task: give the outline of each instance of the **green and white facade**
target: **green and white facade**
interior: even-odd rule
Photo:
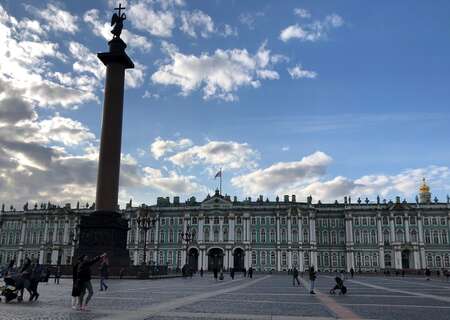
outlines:
[[[368,271],[384,269],[450,269],[450,246],[449,242],[450,222],[450,203],[430,202],[430,192],[421,190],[420,200],[415,203],[401,202],[399,198],[392,202],[360,200],[353,203],[347,198],[341,203],[336,202],[331,204],[313,203],[311,197],[305,202],[297,202],[295,196],[269,201],[262,198],[240,201],[217,193],[198,203],[193,197],[182,204],[176,196],[171,202],[169,198],[159,198],[156,205],[135,207],[130,204],[121,212],[129,221],[128,247],[133,264],[142,264],[144,255],[144,234],[138,227],[136,219],[139,214],[148,213],[156,219],[154,227],[148,230],[146,249],[147,263],[165,265],[173,269],[180,267],[187,261],[194,268],[207,270],[216,266],[226,269],[233,267],[239,269],[252,267],[258,270],[286,270],[296,267],[303,270],[312,265],[323,271],[349,269]],[[54,264],[70,264],[76,242],[76,231],[80,215],[90,214],[93,209],[67,208],[37,209],[18,212],[3,211],[0,216],[0,265],[13,258],[20,261],[26,256],[39,258],[41,263]],[[193,240],[188,245],[182,240],[179,234],[188,230],[193,234]]]

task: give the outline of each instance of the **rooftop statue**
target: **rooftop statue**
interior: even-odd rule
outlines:
[[[118,8],[114,8],[114,10],[118,10],[118,13],[114,13],[111,20],[111,26],[114,26],[111,32],[114,36],[113,38],[120,38],[121,33],[123,28],[123,21],[126,20],[126,14],[121,12],[122,9],[125,9],[125,7],[121,7],[121,6],[120,2]]]

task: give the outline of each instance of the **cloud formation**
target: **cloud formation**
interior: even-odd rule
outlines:
[[[288,68],[287,70],[290,75],[292,79],[296,79],[305,78],[313,79],[317,77],[317,73],[315,71],[311,71],[303,69],[301,65],[296,65],[296,66],[292,68]]]
[[[289,26],[282,30],[279,37],[282,41],[286,42],[292,39],[299,39],[302,41],[307,41],[314,42],[327,37],[329,31],[332,29],[341,27],[344,23],[344,21],[342,17],[336,14],[333,14],[326,16],[324,20],[316,20],[311,23],[303,24],[299,24],[297,23]]]
[[[198,56],[192,55],[187,55],[179,52],[177,48],[171,45],[165,45],[166,51],[170,59],[169,63],[161,65],[151,78],[154,83],[165,85],[174,85],[180,87],[182,95],[188,95],[193,91],[200,88],[203,90],[203,99],[210,99],[214,98],[229,101],[234,101],[238,99],[235,93],[240,87],[247,86],[255,88],[260,87],[262,79],[278,79],[278,73],[272,69],[274,63],[273,56],[264,43],[253,56],[245,49],[236,49],[228,50],[218,49],[212,54],[204,53]]]
[[[164,140],[160,137],[157,137],[151,145],[150,149],[152,154],[155,159],[159,159],[166,154],[169,153],[185,149],[189,147],[193,144],[191,140],[190,139],[182,138],[176,141],[174,140]]]

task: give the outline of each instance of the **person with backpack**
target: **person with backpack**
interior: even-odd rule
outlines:
[[[93,295],[93,290],[91,282],[91,266],[98,262],[103,258],[106,257],[106,252],[100,256],[95,257],[91,259],[86,255],[82,256],[82,260],[78,266],[78,271],[77,276],[78,286],[80,291],[79,302],[79,309],[82,311],[88,311],[87,306]],[[88,291],[88,294],[85,300],[86,291]]]
[[[314,267],[315,266],[311,266],[309,270],[310,289],[310,294],[315,294],[314,290],[315,286],[315,281],[317,277],[316,274]]]
[[[80,292],[78,280],[78,267],[82,260],[82,257],[77,258],[79,259],[73,261],[72,272],[73,285],[72,286],[72,295],[71,293],[72,299],[72,309],[76,310],[79,303]]]
[[[293,286],[295,286],[296,281],[297,283],[297,285],[300,286],[300,282],[298,278],[299,273],[296,267],[295,266],[292,272],[293,278]]]

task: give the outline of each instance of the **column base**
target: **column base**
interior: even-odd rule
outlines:
[[[97,256],[103,253],[107,253],[109,261],[109,273],[113,275],[118,275],[121,269],[130,267],[130,259],[129,252],[127,248],[127,243],[128,223],[126,219],[122,218],[120,214],[116,212],[102,211],[96,211],[90,215],[82,217],[80,223],[80,232],[79,245],[75,252],[76,258],[82,255],[87,255],[91,257]],[[93,272],[98,272],[97,268],[92,268]]]

